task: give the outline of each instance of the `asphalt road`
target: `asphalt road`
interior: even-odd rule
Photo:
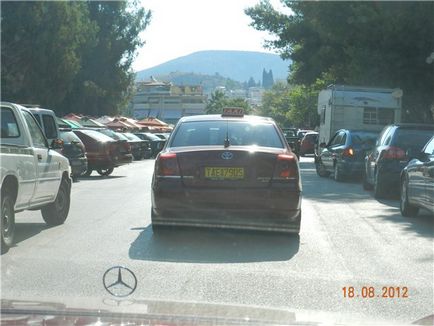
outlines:
[[[113,265],[125,265],[135,272],[139,281],[137,290],[130,298],[255,305],[288,309],[346,313],[408,323],[432,314],[434,310],[433,276],[434,272],[433,241],[434,236],[433,217],[425,214],[413,219],[401,217],[397,200],[378,201],[356,181],[337,183],[331,179],[320,178],[316,175],[312,158],[301,158],[303,186],[303,213],[300,237],[253,232],[198,230],[186,229],[169,231],[154,237],[150,224],[150,183],[154,160],[144,160],[114,170],[113,176],[102,178],[96,174],[73,184],[71,209],[66,224],[47,229],[38,211],[17,213],[17,244],[1,257],[1,297],[9,299],[33,299],[66,302],[71,299],[90,298],[103,299],[109,297],[102,285],[102,274]],[[382,298],[382,287],[404,287],[408,287],[408,298]],[[344,298],[342,287],[354,287],[359,297]],[[362,298],[361,287],[374,287],[375,298]]]

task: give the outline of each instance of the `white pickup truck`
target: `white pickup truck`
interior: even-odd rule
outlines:
[[[1,252],[5,253],[14,242],[15,226],[15,213],[25,210],[41,210],[44,221],[49,225],[58,225],[64,223],[69,213],[71,184],[69,163],[67,159],[54,150],[63,144],[56,139],[49,145],[47,140],[34,117],[29,110],[19,105],[5,102],[1,102],[1,150],[0,154],[1,208]]]

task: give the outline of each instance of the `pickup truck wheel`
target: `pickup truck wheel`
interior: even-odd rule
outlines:
[[[1,222],[0,220],[1,228],[1,252],[2,254],[8,251],[9,247],[13,245],[15,233],[15,221],[14,202],[11,195],[6,193],[2,196],[1,209]]]
[[[60,186],[59,191],[54,202],[46,206],[41,209],[42,216],[47,225],[52,226],[60,225],[64,223],[68,215],[70,206],[70,194],[68,182],[63,178]]]
[[[114,168],[110,168],[108,169],[99,169],[97,170],[98,174],[100,174],[102,176],[108,176],[113,172]]]
[[[400,208],[400,209],[402,216],[409,217],[414,217],[418,214],[419,208],[410,204],[408,200],[408,178],[404,177],[401,184]]]

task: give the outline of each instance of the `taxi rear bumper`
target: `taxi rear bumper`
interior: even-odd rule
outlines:
[[[189,188],[171,181],[170,186],[164,183],[153,187],[152,192],[152,224],[157,225],[189,226],[202,227],[246,229],[291,232],[299,232],[301,216],[301,192],[291,188],[290,186],[284,187],[280,185],[261,188],[226,188],[222,189],[208,188]]]

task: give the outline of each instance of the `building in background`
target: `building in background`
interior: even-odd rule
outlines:
[[[262,98],[264,91],[265,90],[261,87],[250,87],[248,90],[248,95],[247,100],[250,106],[252,107],[256,107],[261,105],[262,103]]]
[[[136,93],[132,101],[132,111],[134,119],[141,119],[150,117],[159,119],[169,123],[176,123],[181,117],[186,116],[204,114],[207,100],[207,96],[204,94],[201,86],[177,86],[167,82],[161,82],[152,77],[150,81],[136,82]]]

